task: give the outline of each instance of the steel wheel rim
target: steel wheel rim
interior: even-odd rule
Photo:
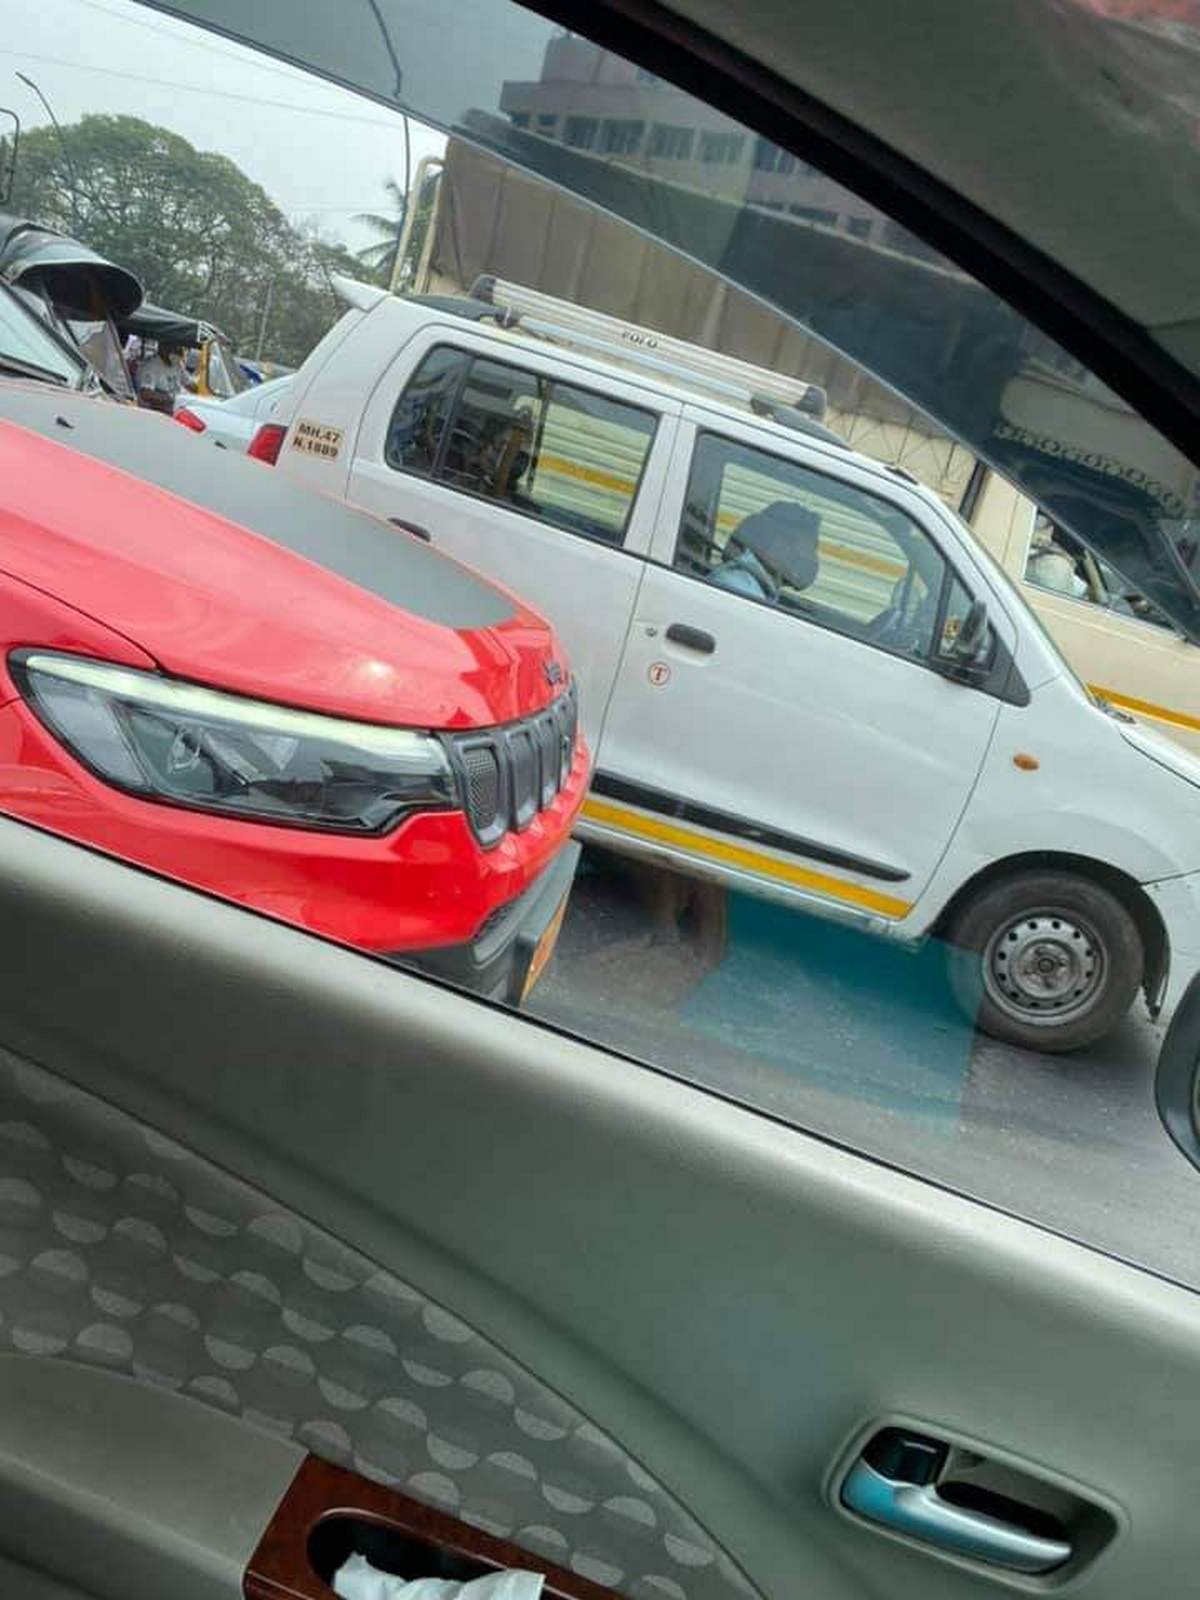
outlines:
[[[1109,965],[1106,949],[1094,926],[1079,914],[1055,908],[1037,908],[1007,919],[989,939],[981,957],[984,989],[992,1003],[1008,1017],[1027,1025],[1050,1028],[1088,1013],[1104,990]]]

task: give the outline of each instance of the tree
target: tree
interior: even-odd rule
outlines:
[[[86,244],[139,276],[148,301],[217,323],[243,353],[255,349],[264,312],[269,309],[263,353],[287,364],[298,364],[336,316],[339,309],[329,281],[331,273],[360,271],[355,259],[345,248],[293,227],[263,189],[222,154],[198,151],[178,134],[130,116],[89,115],[63,129],[78,179],[78,230],[73,230],[71,173],[52,128],[34,128],[22,138],[11,210],[68,233],[76,231]]]
[[[391,286],[396,254],[407,213],[407,196],[396,178],[389,178],[383,186],[391,206],[389,211],[359,213],[354,220],[370,227],[380,236],[377,242],[367,245],[357,252],[358,259],[367,267],[378,282],[385,287]],[[397,288],[402,292],[410,286],[435,207],[441,173],[431,172],[425,177],[416,200],[416,211]]]
[[[354,220],[370,228],[379,235],[378,241],[361,248],[357,253],[358,257],[383,284],[390,284],[396,250],[407,211],[407,195],[396,178],[388,178],[383,186],[391,207],[390,212],[369,212],[356,214]]]

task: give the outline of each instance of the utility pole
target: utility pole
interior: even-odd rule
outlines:
[[[72,230],[77,236],[80,228],[79,191],[78,174],[65,136],[51,105],[36,82],[24,73],[17,71],[14,75],[33,91],[46,111],[55,130],[64,158],[70,180],[71,190]]]
[[[275,280],[273,276],[268,283],[264,306],[260,323],[255,352],[255,362],[259,361],[261,357],[274,295]]]

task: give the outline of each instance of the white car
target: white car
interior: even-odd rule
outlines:
[[[566,325],[548,338],[555,305],[523,289],[531,318],[475,300],[424,303],[343,282],[351,308],[304,362],[256,453],[315,486],[347,497],[510,586],[555,621],[572,651],[596,770],[580,837],[913,944],[932,934],[947,939],[961,999],[989,1033],[1040,1050],[1076,1049],[1112,1029],[1142,988],[1152,1015],[1191,977],[1189,952],[1200,948],[1200,761],[1088,692],[968,526],[910,475],[855,453],[806,414],[820,398],[793,381],[791,406],[770,393],[779,375],[745,368],[746,404],[730,403],[731,367],[639,328],[606,339]]]
[[[246,453],[261,424],[270,421],[293,380],[293,374],[287,374],[251,387],[227,400],[187,395],[178,396],[175,408],[175,419],[219,448]]]

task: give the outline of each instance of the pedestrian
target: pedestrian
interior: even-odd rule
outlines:
[[[177,396],[185,386],[181,347],[160,341],[152,355],[143,358],[138,367],[137,382],[139,403],[149,408],[171,413]]]

